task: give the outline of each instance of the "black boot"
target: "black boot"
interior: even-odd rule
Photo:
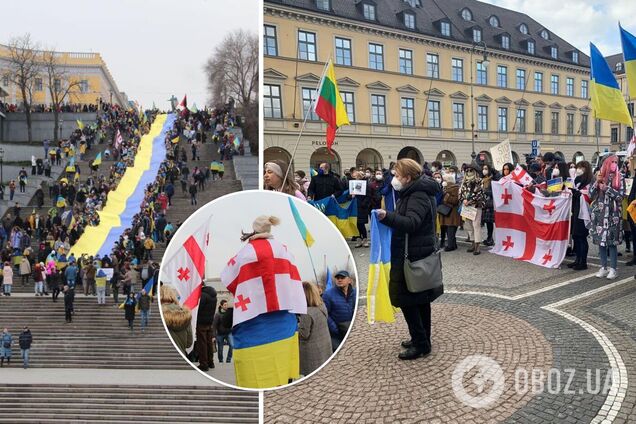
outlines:
[[[398,358],[402,360],[411,360],[419,358],[421,356],[425,356],[431,353],[431,348],[430,344],[427,344],[423,346],[412,346],[408,348],[403,352],[398,355]]]
[[[475,242],[474,247],[473,255],[479,255],[480,253],[480,243],[476,243]]]
[[[469,253],[473,253],[475,250],[475,244],[474,242],[468,250],[467,248],[467,252]]]
[[[401,342],[401,347],[402,347],[406,349],[411,348],[413,345],[412,340],[406,340]]]
[[[580,258],[577,257],[575,261],[566,265],[568,266],[566,267],[571,268],[575,268],[580,262]]]

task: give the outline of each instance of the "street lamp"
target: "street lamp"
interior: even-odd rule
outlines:
[[[473,42],[470,54],[470,91],[471,113],[471,140],[472,150],[471,157],[474,162],[476,157],[475,146],[475,141],[476,135],[475,131],[474,114],[474,92],[473,94],[474,85],[473,78],[474,80],[473,67],[473,55],[476,51],[478,47],[483,47],[483,56],[482,63],[484,67],[488,66],[489,62],[487,58],[487,46],[483,40],[478,42]]]

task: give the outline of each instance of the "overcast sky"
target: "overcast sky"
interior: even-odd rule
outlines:
[[[525,13],[541,24],[589,56],[589,43],[593,42],[600,50],[604,56],[621,53],[621,47],[618,26],[619,19],[623,27],[636,35],[636,0],[501,0],[482,0],[488,3]]]
[[[101,54],[121,91],[126,92],[131,100],[138,100],[142,105],[151,107],[153,100],[158,107],[170,107],[167,101],[173,93],[180,100],[186,92],[190,103],[202,107],[207,99],[206,82],[203,66],[212,53],[216,44],[220,42],[228,32],[237,29],[258,31],[260,15],[259,0],[119,0],[97,1],[75,0],[29,0],[25,1],[7,1],[2,4],[2,22],[0,26],[0,43],[6,44],[11,37],[30,32],[33,39],[59,51],[97,52]]]

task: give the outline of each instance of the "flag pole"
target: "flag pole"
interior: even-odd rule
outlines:
[[[297,138],[290,160],[288,167],[281,184],[281,192],[284,187],[285,181],[286,181],[297,151],[300,141],[303,132],[308,118],[319,94],[318,90],[326,74],[327,68],[331,60],[331,54],[328,60],[325,64],[322,74],[321,78],[316,89],[316,95],[312,99],[308,110],[304,117],[300,132]]]
[[[317,284],[318,284],[318,280],[312,255],[310,251],[309,246],[305,243],[310,260],[316,283]]]

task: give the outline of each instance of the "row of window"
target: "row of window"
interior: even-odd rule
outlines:
[[[317,61],[315,33],[299,31],[298,57],[303,60]],[[352,56],[351,39],[335,37],[335,64],[345,66],[352,66]],[[375,70],[385,70],[384,45],[375,43],[368,43],[369,60],[368,67]],[[413,50],[400,48],[398,54],[398,67],[401,74],[414,75]],[[426,53],[426,75],[430,78],[440,79],[440,66],[439,55],[431,53]],[[464,59],[452,58],[451,63],[451,80],[460,82],[464,82]],[[508,89],[508,67],[503,65],[497,65],[496,86]],[[487,67],[481,62],[477,62],[476,69],[476,83],[482,85],[488,85],[488,76]],[[517,69],[515,89],[526,90],[527,78],[525,69]],[[543,92],[544,88],[543,81],[543,73],[536,71],[534,75],[534,92]],[[551,74],[550,93],[556,95],[560,94],[559,83],[559,75]],[[574,97],[574,78],[567,76],[565,95]],[[580,98],[588,98],[588,80],[581,80]],[[267,50],[276,45],[267,40],[267,25],[266,28],[266,51],[270,54],[276,55],[276,50]],[[269,27],[272,31],[275,35],[275,27]]]
[[[298,30],[298,58],[305,60],[316,61],[316,34],[308,31]],[[274,56],[278,56],[277,34],[276,27],[271,25],[264,25],[264,50],[267,55]],[[349,55],[343,55],[343,62],[339,64],[351,66],[351,40],[343,38],[336,38],[336,45],[340,39],[341,49]],[[498,38],[500,42],[500,47],[507,50],[510,49],[510,36],[507,34],[501,34]],[[536,46],[535,41],[530,39],[523,42],[527,53],[534,55],[536,52]],[[472,28],[473,42],[478,43],[482,41],[482,30],[478,27]],[[442,35],[450,36],[450,23],[441,21],[440,26]],[[550,53],[552,58],[558,59],[558,46],[550,46]],[[577,51],[571,51],[571,58],[574,63],[579,63],[579,56]],[[346,57],[348,56],[348,64]]]
[[[516,121],[513,128],[509,126],[509,107],[497,107],[497,131],[506,132],[510,130],[522,133],[527,133],[527,109],[516,109]],[[264,118],[283,118],[280,86],[276,85],[264,84]],[[371,94],[371,124],[386,125],[386,95]],[[401,126],[415,126],[415,98],[401,97],[400,101],[401,121]],[[429,100],[427,106],[428,128],[442,128],[441,121],[441,102],[437,100]],[[319,120],[311,107],[316,95],[316,89],[302,88],[303,118],[309,113],[308,120]],[[452,128],[459,130],[466,129],[465,120],[465,103],[452,102]],[[476,128],[481,131],[489,131],[489,105],[477,105],[477,117]],[[353,92],[340,91],[350,122],[356,122],[354,96]],[[544,134],[544,110],[534,110],[534,134]],[[552,111],[550,115],[550,133],[555,135],[559,134],[560,112]],[[575,135],[574,114],[567,112],[566,117],[566,135]],[[588,114],[582,114],[579,127],[575,132],[584,136],[588,135]],[[597,120],[597,131],[601,130]]]
[[[32,81],[34,81],[33,86],[34,91],[39,92],[44,90],[43,83],[43,78],[36,78]],[[89,90],[89,85],[87,80],[81,80],[79,83],[79,91],[82,93],[87,93]],[[61,89],[61,79],[54,79],[54,90],[58,93]],[[2,84],[5,88],[9,86],[9,76],[5,75],[2,78]]]

